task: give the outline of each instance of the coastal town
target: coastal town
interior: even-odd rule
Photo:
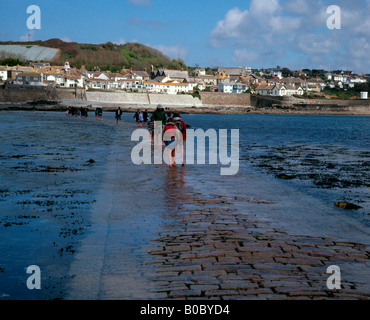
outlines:
[[[241,67],[193,68],[193,71],[175,70],[160,68],[156,69],[152,66],[151,70],[143,70],[123,69],[118,72],[99,70],[89,71],[82,65],[80,69],[72,66],[66,60],[64,65],[58,66],[43,62],[32,62],[27,66],[10,66],[4,65],[0,66],[0,85],[11,85],[59,88],[81,88],[90,91],[113,91],[142,92],[164,94],[193,94],[200,91],[236,94],[250,93],[265,96],[285,96],[306,97],[312,95],[318,97],[329,98],[327,91],[334,90],[345,92],[350,91],[362,84],[366,84],[370,80],[370,75],[362,73],[357,74],[347,70],[328,71],[324,70],[311,70],[307,69],[294,71],[280,67],[265,69],[253,69],[245,66]],[[360,90],[359,94],[351,97],[355,99],[368,99],[368,90]]]

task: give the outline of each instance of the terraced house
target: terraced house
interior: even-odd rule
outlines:
[[[42,75],[38,73],[32,72],[34,73],[22,73],[18,75],[17,74],[16,81],[13,83],[17,84],[24,85],[32,85],[37,86],[44,85],[42,79]]]
[[[169,82],[161,83],[163,82],[145,81],[144,82],[144,89],[145,87],[148,92],[156,93],[175,94],[184,92],[185,93],[190,91],[189,89],[189,85],[185,83]]]

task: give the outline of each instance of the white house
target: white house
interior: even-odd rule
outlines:
[[[0,66],[0,81],[6,81],[8,78],[8,68],[4,66]]]
[[[82,76],[71,76],[63,75],[65,76],[57,77],[56,79],[56,83],[62,88],[83,88],[84,86],[84,81]]]
[[[234,83],[226,81],[224,82],[220,82],[218,85],[218,92],[229,93],[233,93],[233,89]]]
[[[119,79],[121,80],[116,80],[116,81],[113,86],[114,88],[119,89],[127,90],[138,89],[142,88],[143,84],[143,81],[139,80],[131,79]]]
[[[203,68],[197,68],[196,70],[195,68],[195,72],[194,70],[196,76],[205,76],[206,74],[206,70]]]
[[[286,96],[287,94],[287,90],[285,86],[284,85],[278,86],[280,85],[275,85],[272,90],[271,95],[274,96]]]
[[[165,76],[173,80],[176,80],[180,82],[188,82],[190,78],[189,73],[186,71],[173,70],[163,69],[159,69],[158,71],[154,72],[154,76],[156,77],[161,76]]]
[[[358,77],[354,77],[350,79],[350,82],[353,83],[358,83],[356,84],[361,83],[365,83],[367,82],[366,79],[365,79]]]
[[[335,74],[334,74],[332,79],[336,82],[336,81],[341,82],[343,82],[343,75]]]
[[[108,90],[111,89],[111,82],[110,80],[94,78],[88,80],[87,85],[89,88],[98,89]]]
[[[187,83],[177,83],[171,82],[165,83],[150,81],[144,81],[144,85],[143,83],[144,88],[146,88],[148,92],[162,93],[171,94],[175,94],[185,92],[185,93],[190,91]]]
[[[262,95],[272,95],[272,91],[274,88],[274,86],[272,85],[260,85],[255,89],[257,94]]]
[[[333,76],[332,73],[328,72],[329,73],[325,73],[325,76],[327,80],[332,80]]]
[[[303,95],[304,91],[302,87],[299,86],[297,89],[295,86],[285,85],[275,85],[272,90],[271,93],[272,96],[286,96],[299,95]]]
[[[236,81],[233,85],[233,93],[237,93],[237,94],[245,92],[246,90],[247,89],[245,84],[237,82]]]

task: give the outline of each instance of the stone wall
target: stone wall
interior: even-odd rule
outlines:
[[[221,106],[251,106],[251,95],[247,93],[237,94],[233,94],[214,92],[202,92],[200,93],[201,97],[201,100],[203,105]]]
[[[156,94],[149,94],[150,104],[155,104],[153,105],[161,104],[165,106],[190,106],[188,107],[197,106],[202,106],[202,102],[197,98],[194,98],[193,96],[185,94],[183,95],[176,95]]]
[[[370,107],[370,100],[336,100],[314,99],[300,99],[292,97],[280,97],[266,96],[252,95],[251,100],[251,105],[258,108],[266,108],[279,106],[292,107],[316,108],[318,106],[324,108],[331,108],[336,107],[340,108],[361,107]]]
[[[8,85],[5,87],[0,88],[0,102],[23,103],[33,102],[40,101],[54,101],[59,100],[56,90],[52,88],[47,87],[27,86],[12,85]]]
[[[56,91],[59,98],[60,99],[69,99],[86,100],[86,93],[84,89],[80,88],[57,88]]]
[[[123,104],[144,105],[149,104],[148,96],[146,93],[142,93],[110,92],[98,92],[86,91],[86,100],[89,102],[114,103],[112,104]]]
[[[156,94],[139,93],[113,92],[92,92],[86,91],[86,98],[87,102],[95,104],[100,103],[109,103],[123,105],[133,105],[137,106],[154,105],[161,104],[164,106],[189,106],[189,107],[202,105],[200,100],[189,95],[178,95]]]

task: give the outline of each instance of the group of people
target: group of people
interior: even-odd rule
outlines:
[[[151,135],[151,140],[157,144],[165,145],[167,147],[168,155],[168,159],[169,167],[175,166],[176,164],[175,160],[176,156],[176,147],[178,146],[180,150],[181,156],[181,162],[183,167],[185,165],[184,158],[184,145],[186,141],[186,124],[181,118],[180,114],[176,112],[172,114],[169,112],[166,113],[162,105],[159,104],[156,109],[153,113],[148,123],[148,128]],[[159,125],[161,126],[161,128],[155,127]],[[181,136],[178,136],[180,132]]]
[[[138,127],[139,126],[146,126],[149,119],[148,115],[148,111],[146,108],[144,112],[142,112],[139,110],[138,109],[133,118],[135,118]]]
[[[150,117],[146,108],[144,112],[138,109],[133,118],[136,120],[137,126],[141,127],[146,126],[149,131],[151,139],[155,144],[167,147],[168,153],[168,162],[170,167],[175,166],[176,151],[176,147],[180,147],[182,167],[185,165],[184,158],[184,145],[186,141],[186,129],[187,127],[185,123],[181,118],[180,114],[176,112],[174,113],[168,112],[166,113],[163,106],[160,103]],[[67,117],[81,117],[88,118],[88,107],[79,108],[73,107],[67,107],[66,113]],[[123,111],[119,106],[115,113],[116,123],[122,122],[122,117]],[[103,112],[102,108],[99,107],[95,109],[95,115],[97,120],[102,120],[102,116]]]
[[[66,116],[69,117],[76,117],[87,118],[88,116],[88,107],[82,107],[78,108],[76,107],[72,107],[68,106],[66,110]]]

